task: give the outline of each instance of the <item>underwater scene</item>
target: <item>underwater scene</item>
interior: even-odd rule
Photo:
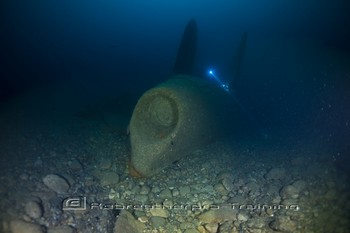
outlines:
[[[346,0],[283,0],[167,0],[105,0],[101,1],[85,0],[12,0],[0,2],[1,33],[0,46],[0,232],[7,233],[303,233],[348,233],[350,225],[350,2]]]

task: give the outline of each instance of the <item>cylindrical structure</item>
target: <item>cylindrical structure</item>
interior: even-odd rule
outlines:
[[[148,177],[158,172],[167,166],[192,152],[200,147],[213,141],[219,137],[231,131],[239,123],[241,115],[238,106],[230,96],[225,91],[214,84],[202,79],[186,76],[175,76],[167,81],[145,92],[139,100],[135,108],[129,125],[131,149],[131,160],[129,166],[143,177]]]

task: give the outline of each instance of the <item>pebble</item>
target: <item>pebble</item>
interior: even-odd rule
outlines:
[[[42,233],[44,232],[40,225],[39,225],[32,223],[27,222],[20,220],[12,220],[10,224],[10,228],[12,233]]]
[[[174,202],[171,200],[165,200],[163,203],[164,208],[165,206],[171,208],[173,205],[174,207]]]
[[[270,223],[270,227],[274,230],[288,233],[292,233],[296,231],[296,223],[293,221],[288,218],[290,217],[286,217],[282,216],[278,218],[277,219]]]
[[[248,220],[247,224],[249,228],[255,228],[260,229],[266,226],[265,220],[263,218],[257,217],[259,218],[252,218]]]
[[[34,201],[30,201],[26,203],[25,208],[25,212],[30,218],[35,219],[40,218],[42,215],[43,214],[41,205],[38,203]]]
[[[145,203],[148,201],[148,196],[146,195],[140,194],[136,194],[134,198],[134,199],[136,202]]]
[[[140,221],[142,223],[147,223],[148,221],[148,217],[146,216],[140,216],[139,218],[138,216],[138,221]]]
[[[146,195],[150,193],[150,189],[151,190],[149,186],[143,185],[145,186],[142,186],[140,190],[140,194]]]
[[[246,222],[249,218],[250,217],[246,214],[244,213],[240,213],[237,215],[237,219],[243,222]]]
[[[243,195],[239,194],[240,195],[235,195],[235,196],[230,198],[227,202],[227,203],[234,204],[234,203],[239,204],[244,204],[246,201],[246,199]]]
[[[139,185],[135,185],[130,191],[132,192],[130,193],[136,194],[140,193],[141,187]]]
[[[256,192],[258,191],[260,187],[258,183],[255,181],[251,181],[249,182],[244,186],[249,190],[251,191],[249,192]]]
[[[179,196],[180,194],[179,190],[175,188],[176,189],[172,190],[172,196],[175,197]]]
[[[44,184],[49,188],[59,194],[65,194],[68,190],[70,187],[70,186],[67,181],[63,178],[57,175],[53,174],[46,175],[43,179]]]
[[[119,177],[117,173],[113,172],[104,172],[102,175],[102,176],[100,181],[102,186],[104,186],[115,185],[115,184],[119,183]]]
[[[221,223],[227,221],[236,221],[237,219],[236,217],[237,209],[227,208],[223,208],[221,209],[211,209],[199,215],[198,218],[201,222],[206,223]]]
[[[299,180],[295,181],[292,185],[300,192],[302,192],[306,187],[306,182],[302,180]]]
[[[144,232],[146,228],[145,224],[141,222],[134,218],[134,216],[129,212],[125,210],[122,210],[116,220],[114,228],[114,232],[128,233],[143,232]]]
[[[218,223],[210,223],[205,225],[205,230],[206,228],[207,232],[212,233],[217,233],[218,231],[218,227],[219,227]]]
[[[159,197],[163,199],[172,198],[172,194],[170,190],[168,189],[164,189],[166,190],[161,191],[159,195]]]
[[[281,187],[278,185],[274,183],[270,183],[266,185],[266,193],[269,195],[274,195],[279,194],[279,192]]]
[[[286,174],[286,172],[284,168],[274,168],[270,170],[265,176],[266,179],[269,180],[283,180],[285,178]]]
[[[215,185],[214,188],[219,194],[223,195],[227,195],[228,191],[222,183],[219,183]]]
[[[297,203],[297,199],[291,198],[285,198],[287,199],[283,199],[281,202],[282,205],[290,206],[292,205],[296,205]]]
[[[159,187],[153,187],[152,190],[153,193],[159,193],[161,191]]]
[[[165,225],[166,222],[164,218],[156,216],[154,216],[150,218],[150,221],[154,228],[158,228]]]
[[[223,186],[224,186],[227,191],[230,191],[234,189],[234,185],[232,180],[228,178],[224,178],[222,181]]]
[[[205,228],[204,226],[199,226],[197,227],[197,231],[199,231],[201,233],[208,233],[208,232]]]
[[[205,193],[209,195],[212,194],[214,194],[215,193],[214,186],[210,185],[207,185],[200,189],[201,191],[205,190]]]
[[[227,171],[221,171],[217,176],[217,178],[218,180],[227,179],[233,180],[233,174],[232,176],[231,172]]]
[[[292,185],[288,185],[283,187],[280,193],[280,195],[282,198],[283,199],[288,199],[292,198],[293,199],[298,198],[300,189],[299,191],[296,187],[295,187]]]
[[[102,170],[108,170],[112,167],[112,163],[111,161],[107,159],[103,159],[99,164],[99,168]]]
[[[154,209],[150,209],[150,213],[153,217],[154,216],[165,218],[168,218],[170,215],[168,211],[169,210],[164,209],[160,209],[156,208]]]
[[[184,222],[181,223],[179,227],[180,227],[180,229],[184,230],[192,228],[192,223],[184,221]]]
[[[190,195],[191,189],[189,186],[182,186],[180,187],[179,188],[180,195],[184,197],[188,195],[189,193]]]
[[[31,222],[32,221],[32,217],[31,219],[28,215],[25,215],[27,214],[23,215],[22,220],[26,221],[27,222]]]
[[[68,162],[68,164],[69,168],[73,171],[81,171],[83,168],[82,164],[76,159],[74,159]]]

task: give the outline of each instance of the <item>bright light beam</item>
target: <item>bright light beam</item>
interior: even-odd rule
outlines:
[[[215,80],[219,85],[222,88],[227,92],[229,92],[229,88],[228,84],[225,83],[220,80],[211,68],[208,72],[209,76]]]

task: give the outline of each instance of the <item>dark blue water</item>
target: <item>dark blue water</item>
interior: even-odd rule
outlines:
[[[60,1],[47,0],[27,1],[1,1],[1,59],[0,70],[1,74],[0,91],[1,100],[6,101],[37,86],[54,85],[74,85],[96,99],[105,97],[122,98],[128,97],[131,110],[140,93],[171,76],[176,55],[183,31],[188,21],[192,18],[196,20],[198,28],[198,46],[195,73],[198,77],[207,78],[208,67],[214,67],[223,79],[232,76],[232,61],[243,32],[248,32],[248,39],[241,70],[241,75],[236,87],[237,97],[262,130],[266,137],[272,137],[306,135],[321,135],[324,141],[333,146],[332,154],[347,154],[350,131],[350,84],[350,8],[347,0],[329,1],[322,0],[306,1],[278,1],[274,0],[224,1],[197,0],[159,1],[116,0],[94,1],[90,0]]]

